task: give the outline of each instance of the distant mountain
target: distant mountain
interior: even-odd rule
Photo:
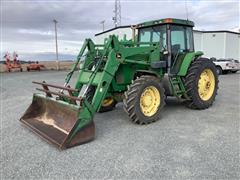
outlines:
[[[34,62],[39,61],[56,61],[56,54],[54,53],[34,53],[32,54],[19,54],[19,58],[22,63]],[[74,61],[76,59],[76,55],[66,54],[61,54],[61,53],[57,56],[59,57],[59,61]],[[3,60],[0,60],[0,64],[4,63],[5,59],[1,59]]]
[[[29,61],[19,60],[21,64],[27,64],[34,63],[37,61]],[[5,61],[1,60],[0,59],[0,64],[5,64],[6,61],[4,60]],[[61,60],[59,61],[71,62],[74,60]],[[54,60],[43,60],[46,61],[56,61]],[[41,62],[40,60],[39,62]]]
[[[20,53],[19,56],[20,57],[22,58],[20,59],[35,61],[56,61],[56,54],[54,53],[38,53],[34,54],[23,54],[22,57]],[[73,60],[75,60],[76,56],[76,55],[67,54],[63,54],[59,53],[58,57],[60,61]]]

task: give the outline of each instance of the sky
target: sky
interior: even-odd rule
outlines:
[[[0,0],[1,4],[1,58],[3,57],[6,51],[12,53],[15,51],[19,54],[19,59],[28,60],[56,60],[55,51],[54,26],[53,19],[57,20],[59,55],[59,60],[73,60],[77,55],[85,38],[93,38],[95,34],[102,31],[101,21],[105,19],[105,29],[109,29],[114,27],[113,19],[114,0],[88,0],[82,1],[64,0],[60,1],[54,0],[19,0],[15,1],[7,0]],[[239,16],[240,8],[239,0],[178,0],[173,1],[169,0],[164,1],[162,0],[121,0],[121,7],[122,21],[121,25],[137,24],[146,21],[170,17],[173,18],[181,18],[186,19],[187,16],[186,9],[188,10],[188,18],[195,22],[195,29],[200,30],[232,30],[240,27],[240,20]]]

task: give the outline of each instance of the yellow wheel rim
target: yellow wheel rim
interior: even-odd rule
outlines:
[[[144,115],[149,117],[154,115],[157,111],[160,105],[161,98],[160,97],[160,93],[157,88],[153,86],[148,86],[150,87],[145,88],[141,95],[140,100],[140,106],[141,110]]]
[[[200,98],[204,101],[205,101],[209,100],[212,96],[214,92],[215,88],[215,77],[212,71],[213,70],[207,69],[206,69],[201,73],[198,83],[198,91]]]
[[[104,107],[110,106],[113,102],[115,100],[111,97],[108,97],[104,99],[102,105]]]

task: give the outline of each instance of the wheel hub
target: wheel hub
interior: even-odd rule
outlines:
[[[141,95],[140,100],[140,106],[142,113],[146,116],[153,116],[157,111],[160,104],[160,92],[154,86],[150,86],[146,88],[145,88]]]
[[[201,73],[198,83],[198,92],[201,99],[205,101],[209,100],[212,96],[214,92],[215,86],[215,78],[213,73],[212,70],[208,69],[206,69]]]
[[[104,107],[110,106],[113,102],[115,100],[111,97],[108,97],[104,99],[102,105]]]

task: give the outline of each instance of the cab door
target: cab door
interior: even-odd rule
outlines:
[[[194,51],[193,42],[193,36],[192,27],[177,25],[170,25],[170,47],[171,49],[170,54],[171,58],[170,73],[173,74],[177,74],[184,59],[187,53],[192,52]]]

